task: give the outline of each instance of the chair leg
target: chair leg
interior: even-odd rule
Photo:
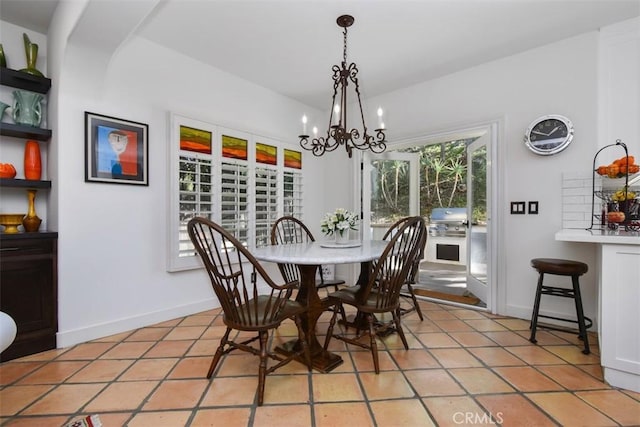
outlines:
[[[536,293],[532,315],[531,321],[530,325],[531,333],[529,341],[535,344],[537,341],[535,337],[536,333],[538,317],[542,292],[542,287],[543,283],[544,273],[540,273],[539,275]]]
[[[411,298],[412,298],[415,309],[418,315],[420,320],[423,321],[423,315],[421,309],[419,305],[413,289],[410,283],[407,284],[407,285]]]
[[[393,312],[392,313],[395,328],[402,341],[406,351],[409,349],[408,343],[401,325],[401,320],[400,307]]]
[[[323,348],[326,352],[327,349],[333,334],[333,330],[337,319],[338,309],[334,310],[328,327]],[[344,310],[341,303],[337,303],[339,304],[335,308],[339,307],[343,310]]]
[[[578,276],[572,276],[572,281],[574,293],[574,298],[579,329],[579,337],[583,340],[584,346],[583,354],[589,354],[590,352],[588,337],[582,303]]]
[[[370,343],[371,351],[373,358],[375,373],[379,374],[380,371],[379,366],[379,361],[377,345],[375,328],[373,315],[371,313],[367,313],[366,316],[369,327]]]
[[[222,355],[229,336],[232,328],[227,327],[225,333],[222,338],[214,356],[208,372],[207,374],[207,378],[210,379]]]
[[[262,406],[264,398],[264,393],[266,378],[267,358],[268,360],[267,351],[268,331],[259,331],[260,343],[260,354],[259,373],[258,396],[258,406]]]
[[[312,365],[310,352],[305,333],[302,324],[301,318],[297,315],[294,320],[298,329],[299,339],[303,348],[306,364],[310,373],[312,370]]]

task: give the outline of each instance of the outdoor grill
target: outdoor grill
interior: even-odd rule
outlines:
[[[436,237],[464,237],[466,234],[467,208],[434,208],[431,213],[429,227],[429,235]]]

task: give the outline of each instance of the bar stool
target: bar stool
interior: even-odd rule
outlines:
[[[536,294],[530,326],[531,331],[530,342],[534,343],[538,342],[535,338],[538,320],[539,317],[548,318],[568,322],[577,323],[579,328],[579,338],[583,340],[584,346],[583,354],[590,354],[587,331],[593,324],[592,320],[584,316],[579,283],[579,277],[588,271],[588,265],[581,262],[561,259],[545,258],[537,258],[531,260],[531,266],[538,271],[539,275]],[[541,297],[543,294],[569,298],[574,299],[576,310],[577,320],[544,315],[539,314]],[[572,289],[553,286],[543,285],[544,274],[563,276],[570,276],[572,281]],[[566,331],[565,329],[544,325],[546,329]]]

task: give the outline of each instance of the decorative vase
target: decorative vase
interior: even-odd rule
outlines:
[[[43,77],[43,75],[40,71],[36,69],[36,65],[38,52],[38,44],[32,43],[26,33],[23,33],[23,37],[27,64],[27,68],[21,70],[19,71],[23,72],[41,77]]]
[[[335,234],[336,240],[336,244],[348,244],[349,242],[349,230],[345,230],[345,231],[341,233],[342,232],[336,231]]]
[[[38,128],[42,120],[42,107],[41,103],[43,99],[42,95],[32,92],[21,90],[15,90],[13,93],[14,101],[13,106],[12,117],[16,124],[26,125]]]
[[[27,215],[23,219],[22,224],[26,232],[37,232],[39,228],[42,221],[37,215],[35,209],[35,197],[37,190],[31,189],[27,190],[28,200],[28,211]]]
[[[39,143],[33,140],[27,140],[25,145],[24,160],[24,173],[25,179],[30,180],[40,180],[42,168],[41,163],[41,157]]]

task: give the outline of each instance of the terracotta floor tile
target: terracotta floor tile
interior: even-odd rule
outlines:
[[[536,333],[536,337],[537,343],[540,346],[565,345],[569,344],[568,341],[550,332],[552,331],[542,330],[538,329]],[[521,336],[528,341],[530,337],[530,330],[520,330],[515,332]]]
[[[563,346],[561,345],[550,345],[542,347],[546,349],[546,350],[558,356],[567,362],[573,364],[578,364],[582,365],[591,364],[600,364],[600,359],[598,355],[591,353],[587,355],[582,353],[583,347],[579,347],[572,345]]]
[[[251,408],[221,408],[219,409],[198,409],[189,427],[197,427],[236,426],[249,426],[249,421],[251,414]]]
[[[333,373],[345,373],[354,372],[355,370],[353,363],[351,359],[350,353],[346,351],[333,351],[333,353],[341,357],[344,362],[330,372]]]
[[[495,427],[496,423],[489,413],[482,408],[469,396],[462,396],[458,397],[435,397],[423,398],[423,401],[432,415],[439,427],[458,427],[466,425],[477,427],[477,426],[488,427]]]
[[[479,396],[475,399],[486,409],[486,414],[490,414],[491,418],[503,427],[552,427],[556,425],[552,420],[525,398],[518,394],[500,394],[496,395],[487,395]]]
[[[558,366],[539,366],[538,369],[558,383],[570,390],[583,390],[609,388],[606,384],[594,378],[590,375],[575,367],[570,365],[562,365]]]
[[[113,411],[132,410],[137,409],[158,384],[158,381],[140,381],[136,382],[124,382],[112,383],[97,396],[86,406],[84,410],[91,413],[99,413],[105,411]]]
[[[436,368],[441,366],[439,364],[431,354],[423,349],[419,350],[417,349],[403,350],[390,350],[389,353],[393,358],[398,366],[403,370],[414,369]]]
[[[392,334],[387,336],[382,339],[382,340],[386,349],[404,349],[404,345],[400,337],[396,332]],[[423,349],[423,344],[412,334],[408,333],[408,331],[403,328],[404,333],[408,344],[409,349]]]
[[[24,362],[47,361],[51,361],[63,354],[71,348],[64,348],[62,349],[54,349],[38,353],[23,357],[19,359],[20,362]]]
[[[591,375],[595,378],[604,383],[604,374],[601,364],[596,364],[598,365],[576,365],[577,368]],[[639,399],[640,401],[640,396]]]
[[[115,379],[130,366],[134,363],[134,360],[95,360],[84,367],[72,376],[70,377],[68,381],[74,383],[107,382],[111,381]]]
[[[214,375],[221,376],[231,376],[258,375],[259,358],[253,355],[236,351],[235,354],[231,354],[222,357],[217,366]]]
[[[92,360],[100,356],[116,344],[113,343],[105,342],[106,343],[96,342],[90,342],[88,343],[80,344],[70,349],[59,356],[56,360]]]
[[[127,421],[132,418],[133,412],[117,412],[107,413],[103,412],[99,414],[100,423],[101,422],[103,427],[114,427],[127,426]]]
[[[488,338],[483,334],[479,332],[453,332],[449,335],[464,347],[486,347],[497,346],[497,344]]]
[[[22,386],[14,386],[7,388],[0,389],[0,416],[4,417],[13,415],[17,413],[53,388],[53,385],[26,385]]]
[[[423,343],[423,345],[429,349],[434,348],[460,347],[460,344],[452,338],[449,334],[445,333],[438,332],[434,333],[418,334],[417,336],[419,340]]]
[[[434,320],[434,323],[442,330],[446,332],[451,332],[474,331],[474,329],[468,324],[461,320],[457,319],[458,320]]]
[[[143,411],[148,411],[166,409],[174,409],[191,408],[195,407],[200,400],[205,390],[210,384],[209,380],[205,379],[196,379],[192,380],[169,380],[163,381],[148,399],[143,407]]]
[[[311,420],[311,411],[309,405],[279,405],[275,406],[264,406],[256,408],[253,425],[258,426],[275,426],[300,427],[307,427],[312,425]]]
[[[180,426],[187,425],[188,420],[191,415],[191,411],[163,411],[161,412],[142,412],[135,414],[133,418],[127,423],[127,427],[137,427],[160,426]]]
[[[515,332],[509,331],[488,331],[483,334],[493,341],[502,346],[532,346],[533,344],[523,337]]]
[[[46,364],[25,377],[17,383],[20,384],[54,384],[62,382],[71,376],[89,363],[88,361],[62,361],[60,362],[54,361]]]
[[[124,340],[135,331],[127,331],[129,332],[125,332],[108,336],[106,337],[102,337],[92,341],[93,342],[120,342]]]
[[[485,368],[460,368],[458,369],[451,369],[449,372],[469,393],[474,394],[499,393],[506,393],[515,391],[510,385],[489,369]]]
[[[101,356],[101,358],[106,359],[135,359],[140,357],[155,344],[152,342],[123,342],[118,344],[108,351]]]
[[[458,319],[454,314],[448,311],[440,310],[438,311],[429,311],[423,314],[426,318],[434,321],[437,320],[454,320]]]
[[[563,387],[538,371],[538,370],[529,366],[519,366],[515,367],[497,367],[492,369],[518,390],[523,392],[546,391],[558,391],[563,390]]]
[[[466,321],[466,323],[476,330],[481,332],[485,332],[506,331],[507,328],[494,320],[488,319],[480,320],[482,319],[475,319]]]
[[[165,337],[164,340],[186,340],[191,339],[196,340],[200,338],[207,328],[206,326],[181,326],[173,328]]]
[[[365,392],[365,396],[370,400],[391,399],[414,397],[414,392],[400,371],[392,371],[390,372],[380,372],[380,374],[370,373],[364,373],[360,374],[360,379]]]
[[[264,396],[264,404],[283,403],[304,403],[308,402],[310,398],[309,393],[309,375],[283,375],[272,374],[267,375]]]
[[[562,425],[573,426],[612,426],[616,423],[571,393],[563,392],[554,392],[552,393],[533,393],[524,395],[553,418]]]
[[[505,349],[529,364],[534,365],[540,365],[563,364],[566,362],[541,347],[535,346],[523,346],[519,347],[505,347]]]
[[[8,385],[14,382],[43,366],[44,362],[38,361],[29,362],[15,361],[0,364],[0,386]]]
[[[185,340],[181,341],[161,341],[156,344],[146,353],[144,355],[145,358],[148,357],[154,358],[159,357],[181,357],[186,354],[190,347],[194,344],[195,340]]]
[[[126,341],[157,341],[163,339],[171,330],[171,328],[165,327],[164,328],[158,327],[151,327],[149,328],[145,328],[139,329],[132,334],[126,338]]]
[[[226,331],[226,326],[215,325],[208,327],[202,335],[200,339],[205,340],[215,340],[219,342],[224,335]]]
[[[211,363],[212,357],[187,357],[180,359],[172,359],[178,362],[166,378],[173,379],[201,378],[205,378]]]
[[[0,418],[0,424],[4,427],[47,427],[63,425],[65,424],[69,417],[64,415],[62,416],[34,416],[21,418],[6,422]]]
[[[510,330],[524,330],[529,331],[530,325],[530,321],[522,319],[507,318],[505,319],[495,319],[495,323],[496,322]]]
[[[122,381],[158,380],[164,379],[172,368],[175,366],[179,359],[175,358],[164,358],[160,359],[141,359],[136,361],[118,380]]]
[[[258,376],[249,377],[229,378],[223,377],[213,378],[203,398],[201,405],[205,407],[210,406],[228,406],[249,405],[253,404],[256,398],[256,393],[258,382]]]
[[[353,362],[357,371],[362,372],[374,371],[375,369],[373,360],[373,356],[369,351],[357,352],[352,353]],[[390,370],[397,370],[397,367],[389,353],[385,351],[378,351],[379,367],[381,371]]]
[[[441,328],[431,321],[425,318],[425,320],[421,322],[417,323],[413,323],[405,322],[405,326],[408,332],[411,332],[415,334],[421,333],[438,332],[442,332]]]
[[[465,390],[461,387],[447,371],[442,369],[424,369],[404,372],[407,378],[420,397],[436,396],[447,396],[462,395],[466,394]]]
[[[505,350],[501,347],[479,347],[477,348],[468,348],[469,352],[479,359],[485,364],[489,366],[520,366],[525,365],[525,362]]]
[[[344,426],[373,427],[374,425],[366,403],[362,402],[347,402],[345,403],[321,403],[314,405],[315,423],[315,427],[331,427]]]
[[[486,318],[483,312],[477,310],[463,309],[456,309],[449,312],[456,317],[462,320],[481,319],[486,319]]]
[[[32,405],[24,410],[24,414],[33,415],[39,414],[43,415],[58,414],[72,414],[78,411],[90,400],[103,389],[107,385],[104,383],[95,383],[91,384],[62,384],[40,399]]]
[[[158,323],[152,326],[156,327],[174,327],[181,323],[182,322],[184,318],[180,317],[182,318],[178,318],[159,323]]]
[[[378,401],[370,404],[376,422],[378,426],[436,426],[436,425],[421,402],[416,399],[406,400],[408,399],[401,399],[400,400]]]
[[[335,373],[323,374],[318,375],[314,373],[312,377],[312,386],[314,402],[327,402],[346,401],[363,400],[363,393],[361,389],[356,375],[348,373],[340,374]]]
[[[209,326],[213,319],[213,316],[204,314],[202,315],[194,315],[184,318],[179,324],[180,327],[189,326]]]
[[[434,349],[429,351],[443,367],[448,368],[473,367],[478,367],[482,364],[465,349],[459,348],[453,348],[449,349]]]
[[[590,404],[622,425],[640,425],[640,402],[632,398],[618,390],[603,390],[600,391],[576,392],[576,396]]]

